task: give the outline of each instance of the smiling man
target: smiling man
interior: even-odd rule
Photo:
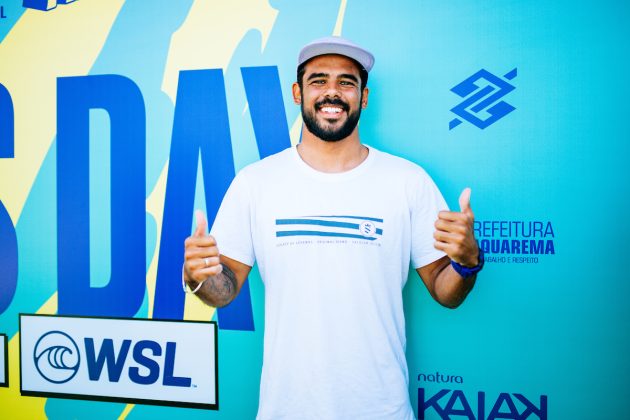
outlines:
[[[264,350],[258,419],[414,419],[409,397],[402,292],[411,263],[435,300],[446,307],[458,307],[471,289],[484,260],[475,240],[469,188],[460,195],[460,212],[449,211],[436,185],[419,166],[360,143],[358,124],[362,109],[368,106],[367,76],[375,61],[371,53],[341,37],[326,37],[306,45],[299,54],[297,80],[292,87],[294,102],[300,105],[304,123],[300,144],[244,168],[235,178],[222,203],[209,236],[204,216],[198,212],[196,232],[186,240],[183,280],[188,288],[210,306],[225,306],[235,298],[256,261],[265,287],[265,321]]]

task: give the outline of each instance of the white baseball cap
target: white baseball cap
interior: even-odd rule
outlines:
[[[307,61],[317,56],[328,54],[336,54],[348,57],[358,62],[368,72],[372,69],[375,60],[373,55],[368,51],[352,42],[342,37],[336,36],[330,36],[317,39],[304,46],[301,50],[298,57],[298,67]]]

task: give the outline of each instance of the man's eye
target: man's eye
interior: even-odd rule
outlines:
[[[323,80],[314,80],[312,83],[314,84],[321,85],[325,83],[325,81]]]
[[[340,84],[344,86],[354,86],[354,83],[350,81],[341,81]]]

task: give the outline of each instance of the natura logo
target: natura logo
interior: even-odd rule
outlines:
[[[503,76],[503,78],[496,76],[483,68],[451,89],[452,92],[465,99],[450,110],[460,118],[455,118],[449,122],[449,130],[455,128],[465,120],[479,128],[484,129],[513,111],[515,107],[500,99],[515,89],[516,87],[507,82],[517,76],[517,69],[515,68]]]
[[[80,362],[80,357],[78,348],[74,340],[67,334],[61,331],[50,331],[40,337],[35,346],[33,355],[36,368],[39,373],[43,378],[52,383],[59,384],[67,382],[75,376],[79,368]]]

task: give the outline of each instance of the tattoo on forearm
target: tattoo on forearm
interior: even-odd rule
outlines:
[[[222,264],[223,268],[222,272],[218,275],[209,277],[204,284],[202,288],[203,292],[203,297],[205,297],[208,303],[216,307],[221,307],[226,305],[232,301],[236,295],[237,289],[237,283],[235,274],[224,264]]]

